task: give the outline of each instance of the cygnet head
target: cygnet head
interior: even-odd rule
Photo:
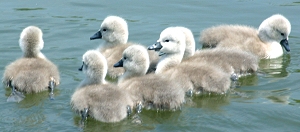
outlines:
[[[150,63],[149,56],[146,48],[140,45],[131,45],[123,51],[122,58],[121,60],[114,65],[114,67],[124,67],[125,71],[124,75],[120,78],[125,78],[137,76],[145,75],[149,67]]]
[[[90,40],[98,39],[102,39],[106,41],[107,43],[116,44],[126,44],[128,39],[128,34],[129,36],[127,23],[123,18],[116,16],[107,16],[102,23],[98,32],[96,33],[91,37],[90,36]]]
[[[152,50],[159,51],[161,55],[164,54],[168,55],[171,54],[177,54],[183,56],[185,49],[186,46],[185,41],[185,36],[181,29],[176,27],[168,27],[161,32],[160,37],[157,41],[156,43],[151,46],[148,47],[149,50]]]
[[[40,52],[41,48],[42,50],[44,45],[43,37],[42,39],[43,34],[40,28],[39,28],[35,26],[28,26],[21,32],[19,41],[19,45],[22,50],[24,54],[24,57],[39,57],[44,58],[44,55]]]
[[[186,58],[194,55],[195,51],[195,40],[193,34],[190,29],[189,29],[185,27],[179,27],[181,26],[177,27],[178,28],[183,31],[183,32],[185,36],[186,42],[186,46],[183,58]]]
[[[83,63],[80,69],[78,70],[83,71],[87,78],[91,79],[90,81],[94,80],[93,81],[93,82],[102,84],[105,83],[105,78],[107,71],[107,62],[105,58],[99,51],[95,50],[89,50],[82,56]]]
[[[291,25],[288,19],[283,16],[279,14],[276,14],[264,20],[259,27],[258,32],[260,39],[262,39],[262,41],[270,42],[275,41],[278,43],[279,43],[284,47],[286,51],[290,51],[289,45],[288,42],[288,37],[291,31]]]

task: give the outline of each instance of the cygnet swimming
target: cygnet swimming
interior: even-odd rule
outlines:
[[[81,114],[83,121],[89,116],[99,121],[106,122],[118,122],[122,120],[128,116],[131,112],[133,106],[133,102],[130,97],[130,96],[126,91],[121,89],[117,85],[106,83],[105,78],[107,71],[107,63],[105,58],[99,51],[93,50],[88,50],[83,56],[83,65],[79,70],[83,71],[86,76],[84,80],[80,84],[74,93],[71,98],[71,105],[73,110]]]
[[[90,37],[90,40],[99,39],[103,39],[104,41],[98,48],[99,51],[104,55],[107,60],[108,64],[108,76],[114,79],[120,76],[124,73],[124,69],[122,67],[116,68],[113,67],[114,63],[118,61],[119,61],[122,56],[122,52],[129,46],[134,44],[136,43],[132,43],[128,42],[127,43],[129,34],[128,29],[127,23],[123,18],[116,16],[109,16],[104,19],[104,20],[101,25],[99,31],[94,34],[94,35]],[[149,72],[156,68],[155,67],[158,61],[159,57],[157,53],[153,51],[151,51],[150,53],[149,51],[150,59],[150,65]]]
[[[124,67],[125,71],[124,75],[121,76],[118,81],[118,85],[121,89],[125,89],[130,92],[133,98],[135,103],[141,103],[143,106],[160,110],[174,110],[179,109],[184,101],[185,96],[183,91],[176,82],[172,80],[167,76],[160,75],[150,74],[145,75],[149,66],[149,57],[146,49],[142,46],[137,45],[133,45],[124,50],[122,59],[113,66],[118,67]]]
[[[53,99],[53,91],[56,86],[60,83],[60,78],[58,69],[56,65],[54,64],[43,55],[40,50],[42,50],[44,46],[44,42],[42,37],[43,35],[41,29],[35,26],[29,26],[22,30],[19,41],[19,45],[23,53],[23,57],[13,62],[6,66],[3,76],[3,83],[8,86],[12,88],[12,93],[7,100],[8,101],[17,102],[21,101],[25,97],[22,93],[36,93],[50,89],[50,98]]]
[[[262,58],[270,58],[270,59],[279,57],[283,55],[283,51],[282,46],[289,53],[290,49],[288,41],[288,37],[291,31],[291,25],[288,19],[283,16],[284,15],[276,14],[264,20],[261,24],[258,29],[253,28],[248,26],[238,25],[222,25],[205,29],[202,32],[200,36],[200,42],[203,46],[203,48],[212,47],[223,48],[225,47],[236,48],[239,50],[247,51],[252,53]]]
[[[209,64],[203,64],[195,62],[185,63],[181,63],[184,54],[185,48],[185,36],[183,32],[179,29],[175,27],[169,27],[161,32],[160,37],[154,45],[148,47],[149,50],[155,50],[161,52],[160,54],[162,55],[160,59],[155,73],[159,75],[163,75],[167,76],[172,80],[181,85],[184,91],[189,92],[193,91],[198,93],[199,92],[213,92],[222,94],[227,92],[230,87],[230,74],[225,73],[222,69],[213,65]]]

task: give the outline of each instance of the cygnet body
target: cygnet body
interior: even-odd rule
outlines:
[[[117,63],[116,62],[115,67],[120,66],[124,67],[125,71],[124,75],[121,76],[118,81],[118,85],[121,89],[125,89],[130,92],[135,102],[137,103],[141,102],[144,106],[157,109],[170,110],[174,110],[180,108],[184,100],[184,92],[177,84],[177,83],[170,79],[166,76],[160,76],[153,74],[149,74],[145,75],[149,66],[149,57],[146,49],[142,46],[137,45],[133,45],[124,50],[122,59]]]
[[[124,69],[120,67],[121,68],[114,68],[113,66],[115,62],[119,61],[122,56],[122,52],[129,46],[134,44],[136,43],[131,43],[127,42],[129,34],[128,29],[127,23],[123,18],[116,16],[109,16],[104,19],[104,20],[101,25],[99,31],[89,38],[92,40],[97,39],[103,39],[104,41],[98,48],[99,51],[104,55],[107,60],[108,64],[108,71],[107,75],[112,78],[116,78],[120,76],[124,73]],[[150,71],[155,68],[156,65],[159,59],[158,54],[153,51],[149,52],[151,62],[150,65]]]
[[[225,48],[223,47],[237,48],[241,50],[250,52],[262,58],[275,58],[279,57],[283,55],[283,51],[282,46],[288,53],[290,50],[288,42],[288,37],[291,31],[291,25],[289,21],[283,16],[279,14],[276,14],[264,20],[261,24],[258,29],[253,28],[248,26],[238,25],[222,25],[210,28],[203,30],[200,36],[200,42],[203,46],[203,48],[212,47]]]
[[[188,63],[193,62],[201,64],[212,65],[219,67],[226,73],[234,75],[233,77],[237,77],[245,75],[256,72],[258,68],[258,61],[259,61],[258,57],[250,53],[245,51],[235,50],[227,48],[217,48],[215,49],[205,49],[196,51],[195,55],[186,59],[181,63]]]
[[[94,50],[88,50],[83,56],[83,64],[80,70],[82,70],[86,76],[74,93],[71,98],[71,105],[73,110],[82,114],[83,121],[88,115],[99,121],[106,122],[118,122],[122,120],[127,117],[128,113],[131,109],[133,107],[133,103],[129,95],[126,91],[121,90],[117,85],[106,83],[105,78],[107,71],[107,64],[106,60],[102,54],[98,51]]]
[[[54,87],[60,83],[60,78],[58,69],[55,64],[54,64],[43,55],[40,50],[44,47],[44,42],[42,37],[43,35],[42,30],[35,26],[27,26],[22,32],[20,36],[19,43],[20,47],[23,52],[23,57],[17,60],[6,66],[5,71],[3,77],[3,83],[8,86],[13,88],[13,95],[15,90],[20,92],[31,93],[36,93],[50,89],[52,95]],[[22,100],[15,100],[13,99],[9,101],[16,101],[18,102]]]

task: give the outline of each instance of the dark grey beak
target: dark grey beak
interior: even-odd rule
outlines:
[[[91,35],[90,40],[98,39],[102,39],[102,35],[100,31],[96,32],[92,37]]]
[[[287,52],[291,51],[290,50],[289,43],[288,45],[288,40],[286,39],[284,39],[280,41],[280,44],[284,47]]]
[[[148,50],[153,50],[158,51],[163,47],[160,42],[156,42],[156,43],[148,47]]]
[[[114,67],[123,67],[123,60],[121,59],[120,61],[115,64],[114,63]]]
[[[81,71],[83,70],[84,63],[84,61],[82,65],[78,70]]]

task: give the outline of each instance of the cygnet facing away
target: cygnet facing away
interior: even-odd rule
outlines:
[[[42,54],[40,50],[44,47],[44,42],[42,37],[43,35],[42,30],[35,26],[27,26],[22,32],[20,36],[19,43],[20,47],[23,52],[23,57],[13,62],[6,66],[3,76],[3,83],[8,86],[12,88],[12,93],[7,101],[16,102],[22,101],[25,96],[21,92],[28,93],[36,93],[50,89],[50,98],[53,99],[53,93],[54,87],[60,83],[60,78],[58,68],[49,60]]]
[[[133,106],[133,102],[131,99],[129,94],[125,91],[121,89],[116,85],[107,83],[105,80],[105,78],[107,71],[107,64],[106,60],[102,54],[98,51],[94,50],[88,50],[83,56],[83,66],[78,70],[82,70],[86,76],[74,93],[71,98],[71,105],[73,110],[79,113],[80,111],[82,118],[82,122],[86,119],[88,115],[95,119],[99,121],[106,122],[118,122],[122,120],[127,117],[130,113]]]
[[[99,31],[93,35],[90,39],[90,40],[99,39],[103,39],[104,41],[98,48],[100,52],[104,55],[107,60],[108,64],[108,71],[107,75],[112,78],[116,78],[120,76],[124,73],[124,69],[120,67],[118,68],[114,68],[113,66],[115,62],[119,61],[122,56],[122,52],[129,46],[135,44],[133,43],[126,42],[128,41],[128,36],[129,36],[127,23],[123,18],[116,16],[109,16],[104,19],[104,20],[101,25]],[[150,64],[149,73],[153,69],[155,69],[155,67],[158,61],[159,57],[157,53],[153,51],[151,51],[150,53],[149,51],[150,59]]]
[[[222,25],[210,28],[203,30],[200,36],[200,44],[202,44],[204,48],[211,47],[215,47],[222,48],[224,47],[237,48],[241,50],[250,52],[262,58],[276,58],[283,55],[283,51],[282,46],[288,53],[290,50],[288,42],[288,37],[291,31],[291,25],[289,21],[283,16],[279,14],[276,14],[264,20],[261,24],[258,29],[246,26],[238,25]]]
[[[124,75],[121,76],[118,81],[118,86],[122,89],[124,89],[130,92],[132,96],[135,103],[140,103],[146,107],[164,110],[174,110],[180,108],[183,102],[184,104],[184,92],[175,81],[169,79],[168,76],[149,74],[145,75],[149,66],[149,57],[146,49],[142,46],[137,45],[133,45],[124,50],[122,59],[117,63],[116,62],[115,67],[120,67],[118,66],[124,67],[125,71]]]
[[[197,92],[203,91],[219,93],[225,93],[230,87],[230,74],[225,73],[221,69],[210,64],[205,65],[194,62],[189,62],[181,63],[185,49],[185,36],[181,30],[175,27],[169,27],[162,31],[158,40],[154,45],[148,47],[149,50],[155,50],[161,52],[162,55],[160,59],[155,73],[159,75],[163,75],[167,76],[172,80],[178,83],[182,87],[184,91],[188,92],[192,91]]]

